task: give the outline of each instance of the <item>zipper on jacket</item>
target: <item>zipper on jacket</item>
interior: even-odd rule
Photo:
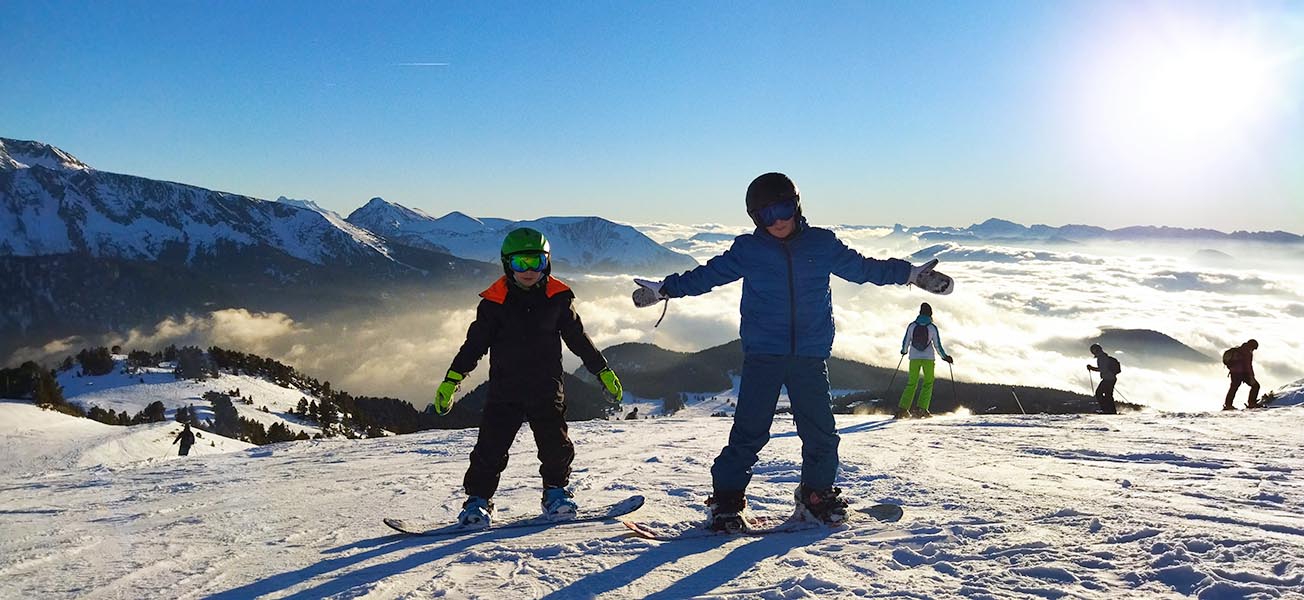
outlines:
[[[788,268],[788,283],[790,306],[790,354],[795,356],[796,352],[796,324],[797,310],[795,298],[795,279],[793,258],[789,243],[785,240],[781,242],[784,249]]]

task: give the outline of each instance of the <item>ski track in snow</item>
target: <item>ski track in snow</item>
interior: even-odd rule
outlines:
[[[899,423],[876,417],[840,417],[843,492],[862,503],[889,501],[904,504],[907,517],[899,523],[810,530],[755,538],[711,537],[663,543],[631,537],[618,523],[491,531],[446,540],[396,535],[379,521],[384,516],[455,516],[461,501],[460,482],[476,431],[438,431],[372,440],[314,440],[162,461],[0,476],[0,597],[9,598],[586,598],[1167,598],[1304,598],[1304,454],[1298,442],[1304,406],[1238,413],[948,417]],[[573,487],[580,502],[599,504],[642,493],[649,501],[632,519],[665,527],[702,517],[712,460],[727,437],[730,419],[696,417],[572,423],[577,450]],[[786,517],[800,476],[799,443],[789,417],[779,415],[748,492],[754,510]],[[532,437],[522,429],[496,499],[502,519],[538,511],[537,461]]]

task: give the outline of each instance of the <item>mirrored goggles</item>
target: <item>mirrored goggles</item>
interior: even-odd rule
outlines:
[[[510,255],[507,259],[508,266],[515,272],[520,272],[535,271],[542,272],[547,268],[549,263],[547,254],[541,253],[523,253]]]
[[[792,219],[795,215],[797,211],[797,198],[791,198],[764,207],[758,210],[756,215],[764,227],[768,227],[772,225],[777,221],[782,220]]]

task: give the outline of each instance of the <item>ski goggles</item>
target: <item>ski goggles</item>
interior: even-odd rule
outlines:
[[[779,220],[793,219],[797,211],[797,197],[793,197],[764,207],[756,211],[755,215],[760,222],[765,227],[769,227]]]
[[[548,268],[549,263],[547,254],[543,253],[521,253],[510,255],[505,259],[509,268],[515,272],[519,272],[536,271],[541,272]]]

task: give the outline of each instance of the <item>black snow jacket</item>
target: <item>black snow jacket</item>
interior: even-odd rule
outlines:
[[[491,396],[505,393],[549,396],[561,392],[562,368],[561,341],[582,360],[586,368],[595,375],[608,366],[605,359],[584,331],[582,322],[574,307],[574,293],[561,280],[548,276],[545,282],[526,290],[512,283],[504,276],[482,293],[475,320],[469,326],[466,339],[451,364],[452,370],[465,375],[474,369],[486,352],[490,355],[489,383]]]

